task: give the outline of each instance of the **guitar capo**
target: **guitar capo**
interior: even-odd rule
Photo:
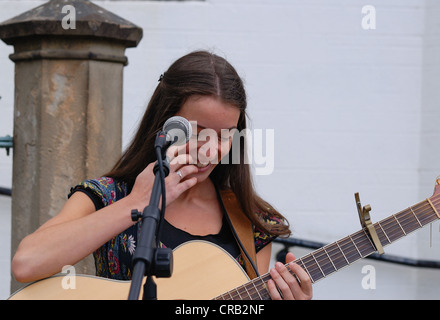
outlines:
[[[365,228],[370,238],[378,253],[382,255],[384,252],[383,247],[380,241],[375,228],[371,221],[370,215],[369,213],[371,210],[371,206],[369,205],[362,207],[360,200],[360,198],[359,193],[355,193],[355,199],[359,217],[360,221],[362,227]]]

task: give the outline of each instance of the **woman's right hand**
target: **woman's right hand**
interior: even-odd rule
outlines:
[[[165,178],[166,196],[166,205],[169,205],[183,193],[192,187],[197,183],[197,177],[186,178],[189,176],[198,172],[197,166],[188,163],[193,163],[190,155],[186,154],[180,154],[170,160],[170,170],[169,175]],[[138,210],[143,210],[148,205],[154,182],[155,176],[153,170],[155,163],[150,163],[137,177],[130,196],[138,205]]]

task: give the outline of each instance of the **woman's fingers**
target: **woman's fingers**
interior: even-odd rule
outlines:
[[[198,168],[196,166],[192,165],[185,165],[178,167],[174,168],[174,170],[170,170],[169,176],[171,176],[173,181],[177,182],[183,182],[189,175],[194,174],[198,172]]]
[[[170,169],[171,171],[175,171],[179,168],[184,165],[193,165],[197,164],[193,161],[193,157],[191,155],[185,154],[181,154],[170,160],[169,159]]]
[[[195,162],[181,162],[184,161],[193,161],[192,157],[188,159],[184,156],[187,156],[191,153],[189,153],[187,148],[187,144],[184,145],[181,145],[177,146],[173,145],[168,148],[166,153],[167,159],[170,164],[175,163],[176,158],[178,158],[177,161],[181,164],[195,164]]]
[[[269,272],[273,280],[272,289],[275,285],[280,290],[273,290],[270,292],[273,300],[282,299],[291,300],[295,299],[293,292],[294,290],[297,291],[297,288],[292,288],[295,286],[299,286],[294,276],[290,274],[284,266],[284,265],[279,262],[277,262],[274,268]]]
[[[313,291],[310,278],[306,271],[301,268],[298,264],[294,263],[295,257],[289,252],[285,259],[288,263],[288,267],[279,262],[276,263],[274,268],[270,270],[270,274],[273,279],[268,281],[268,286],[272,299],[276,300],[285,299],[291,300],[293,299],[297,300],[302,299],[311,299]]]
[[[180,155],[173,159],[170,165],[170,171],[168,175],[165,179],[165,184],[167,195],[166,199],[167,205],[169,204],[177,198],[184,192],[195,185],[198,180],[194,177],[188,179],[189,176],[198,172],[198,167],[194,165],[182,164],[184,163],[188,163],[191,159],[189,155]],[[150,163],[137,177],[131,193],[133,197],[135,197],[141,202],[147,203],[151,194],[155,178],[153,170],[155,163]]]
[[[300,299],[312,299],[313,294],[312,283],[310,278],[307,272],[297,264],[292,262],[289,265],[290,270],[295,274],[298,279],[296,282],[298,284],[297,289],[299,286],[300,290],[299,290],[295,293],[295,297],[297,297]]]
[[[197,183],[197,179],[196,177],[192,177],[192,178],[184,180],[176,185],[175,186],[171,191],[167,193],[167,204],[174,200],[183,193],[192,187]]]

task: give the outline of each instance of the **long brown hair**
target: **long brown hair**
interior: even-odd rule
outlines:
[[[239,133],[246,128],[246,95],[243,83],[233,66],[223,58],[214,54],[204,51],[197,51],[186,55],[175,61],[160,78],[159,83],[152,96],[135,137],[113,169],[105,175],[121,180],[132,186],[138,174],[143,171],[149,163],[156,161],[156,157],[153,151],[156,134],[162,128],[165,121],[176,114],[188,98],[193,95],[206,95],[218,97],[225,102],[236,106],[240,111],[237,127]],[[240,164],[233,164],[231,152],[228,164],[218,164],[209,177],[220,190],[230,188],[236,196],[244,212],[257,227],[270,234],[288,236],[290,232],[287,220],[269,204],[256,194],[253,184],[249,166],[244,160],[244,143],[240,145]],[[265,222],[263,215],[280,219],[283,223],[273,225]]]

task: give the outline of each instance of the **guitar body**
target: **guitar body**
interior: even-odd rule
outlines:
[[[130,286],[130,281],[124,281],[114,280],[88,275],[74,275],[70,282],[74,281],[75,285],[75,289],[63,289],[63,279],[68,276],[62,275],[56,275],[49,278],[37,281],[19,290],[12,295],[8,300],[116,300],[127,299]]]
[[[176,248],[173,252],[174,267],[172,278],[159,278],[155,279],[157,286],[157,297],[162,300],[183,299],[191,299],[200,300],[213,298],[231,289],[248,282],[249,278],[243,269],[231,255],[217,245],[203,241],[190,241]],[[130,281],[121,281],[86,275],[78,275],[74,277],[70,275],[58,275],[32,283],[13,294],[9,300],[88,300],[126,300],[130,289]],[[75,283],[75,289],[63,288],[67,285]],[[142,298],[142,291],[140,297]]]
[[[211,243],[203,241],[190,241],[176,248],[173,253],[174,265],[173,276],[170,278],[156,278],[158,299],[192,299],[196,300],[211,299],[249,281],[247,274],[239,264],[230,254],[220,247]]]

